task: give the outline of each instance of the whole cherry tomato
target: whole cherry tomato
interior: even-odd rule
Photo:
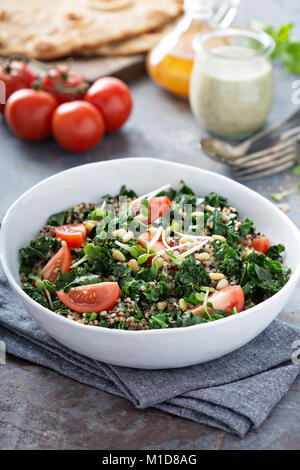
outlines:
[[[4,83],[5,89],[5,102],[12,93],[20,89],[29,88],[36,78],[27,65],[27,64],[21,61],[14,61],[0,66],[0,82]],[[5,103],[0,103],[0,113],[4,113]]]
[[[85,100],[93,104],[100,111],[104,118],[106,130],[110,132],[115,131],[121,127],[127,120],[132,110],[132,99],[130,91],[126,84],[117,78],[111,77],[105,77],[99,79],[90,87],[85,96]]]
[[[44,90],[53,93],[56,97],[59,103],[62,103],[80,99],[83,98],[85,92],[84,81],[83,77],[75,72],[64,67],[60,67],[58,68],[54,68],[50,70],[47,76],[45,76],[40,87]]]
[[[34,141],[38,141],[48,137],[51,133],[51,123],[52,115],[58,103],[55,97],[51,94],[44,91],[38,91],[31,89],[22,89],[14,92],[8,99],[5,109],[5,115],[6,121],[10,129],[19,137],[25,140]]]
[[[81,152],[86,151],[94,147],[99,143],[103,136],[105,131],[105,124],[102,116],[94,106],[87,102],[79,100],[61,104],[54,112],[52,120],[52,129],[55,140],[65,149],[74,152]]]

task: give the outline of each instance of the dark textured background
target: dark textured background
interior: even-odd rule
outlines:
[[[260,429],[250,433],[242,440],[232,435],[151,409],[142,411],[136,409],[126,401],[75,382],[46,369],[8,356],[6,365],[0,366],[0,448],[5,449],[212,449],[300,449],[300,377]],[[131,119],[121,132],[106,136],[101,144],[91,152],[79,155],[67,154],[52,141],[34,144],[22,142],[9,133],[2,121],[0,127],[0,186],[1,190],[0,221],[10,204],[29,187],[50,175],[76,165],[113,158],[147,156],[175,161],[206,168],[230,175],[229,169],[208,159],[196,146],[196,142],[205,133],[195,123],[186,103],[176,99],[158,89],[146,76],[130,84],[135,106]],[[297,0],[241,0],[241,6],[234,24],[244,25],[250,19],[261,17],[275,24],[292,21],[296,23],[294,34],[300,34],[300,8]],[[295,108],[291,101],[293,76],[286,73],[280,65],[275,67],[275,101],[270,122],[283,117]],[[287,172],[278,176],[254,182],[248,185],[268,196],[268,185],[277,190],[282,186],[287,189],[297,185],[297,178],[292,176],[292,181],[286,181]],[[282,319],[300,326],[299,288],[290,300],[289,305],[281,315]],[[300,200],[294,195],[288,201],[292,208],[288,214],[299,227],[300,219]]]

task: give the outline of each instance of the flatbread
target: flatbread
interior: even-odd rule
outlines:
[[[150,31],[167,23],[181,12],[183,0],[50,0],[46,2],[39,0],[0,0],[0,55],[22,54],[41,60],[54,59],[72,54],[76,51],[92,48],[115,41],[121,41]]]
[[[121,56],[137,54],[143,53],[147,52],[157,45],[164,35],[176,25],[178,20],[177,19],[168,23],[164,26],[156,30],[152,31],[148,33],[144,33],[136,37],[121,41],[117,41],[115,42],[102,45],[96,48],[86,48],[80,51],[77,51],[79,55],[87,57],[104,56]]]

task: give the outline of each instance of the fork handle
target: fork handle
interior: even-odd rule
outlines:
[[[246,141],[244,143],[246,144],[247,141],[247,148],[250,148],[253,144],[254,143],[263,138],[267,136],[280,129],[288,124],[292,123],[293,121],[300,120],[300,109],[298,109],[298,110],[288,116],[288,117],[273,124],[269,127],[257,133]]]

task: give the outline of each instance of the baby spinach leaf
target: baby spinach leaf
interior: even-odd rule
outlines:
[[[87,258],[87,261],[92,264],[96,262],[101,263],[102,263],[107,256],[108,256],[108,252],[106,248],[101,246],[95,245],[91,243],[88,243],[84,248],[84,252]]]
[[[47,225],[54,226],[60,226],[65,224],[67,213],[67,211],[61,211],[63,212],[56,213],[51,215],[48,219],[46,223]]]
[[[193,305],[197,305],[203,302],[205,298],[205,293],[203,292],[198,292],[194,293],[194,292],[189,296],[184,298],[185,301],[189,303],[192,303]]]
[[[152,329],[164,328],[168,328],[169,324],[168,323],[168,318],[166,314],[155,314],[157,315],[152,315],[149,322],[149,328]]]

